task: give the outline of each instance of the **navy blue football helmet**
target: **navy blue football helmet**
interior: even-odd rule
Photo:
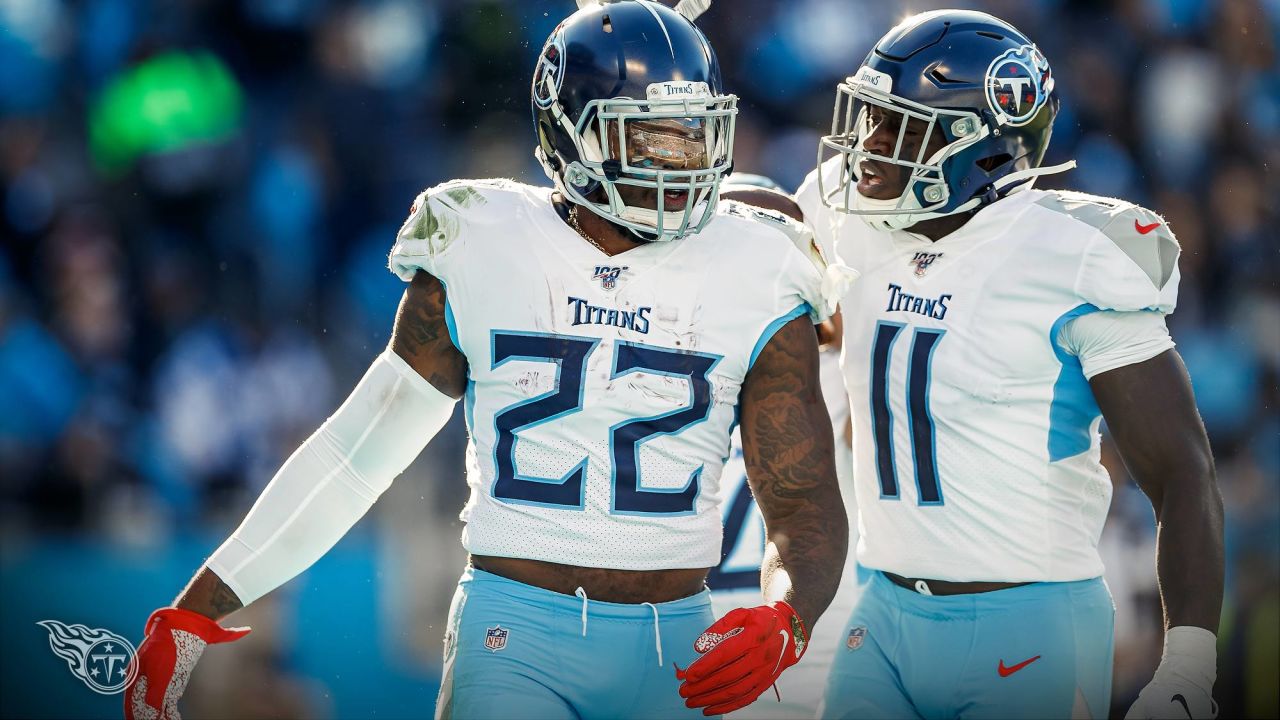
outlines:
[[[1034,176],[1065,170],[1073,164],[1041,169],[1058,107],[1050,65],[1034,44],[1013,26],[986,13],[961,10],[941,10],[918,14],[901,22],[878,41],[857,73],[838,85],[831,135],[823,136],[819,149],[819,190],[825,205],[860,216],[873,227],[883,230],[902,229],[927,219],[969,211],[993,201],[1016,188],[1029,187]],[[901,196],[891,199],[869,199],[856,190],[864,161],[893,164],[910,174]],[[894,116],[890,128],[899,128],[892,153],[872,152],[864,145],[872,129],[872,117]],[[915,157],[903,157],[904,138],[909,124],[923,129],[919,150]],[[945,143],[929,157],[923,157],[934,133],[941,133]],[[821,167],[833,152],[842,159]]]
[[[548,38],[535,69],[531,93],[533,116],[538,139],[536,157],[564,197],[648,240],[671,240],[700,230],[714,215],[720,179],[731,170],[737,98],[723,92],[719,63],[706,37],[687,17],[663,5],[646,0],[590,3],[562,22]],[[656,208],[629,205],[617,191],[621,185],[656,190]],[[684,205],[668,210],[667,193],[682,199]]]

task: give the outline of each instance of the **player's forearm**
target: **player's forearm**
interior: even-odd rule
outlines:
[[[215,621],[219,620],[244,606],[240,600],[227,584],[207,567],[202,567],[174,602],[175,607],[198,613]]]
[[[776,519],[770,524],[768,543],[762,570],[762,589],[766,600],[786,600],[811,629],[833,599],[838,587],[848,545],[848,524],[841,498],[837,497],[817,498],[782,520]]]
[[[439,392],[390,350],[379,356],[342,406],[291,455],[264,490],[239,527],[208,560],[207,567],[246,605],[301,573],[331,549],[367,511],[450,417],[455,401]]]
[[[1217,631],[1224,583],[1223,511],[1210,444],[1196,407],[1189,376],[1177,350],[1168,350],[1150,359],[1095,375],[1090,381],[1091,388],[1127,468],[1154,506],[1158,527],[1157,568],[1167,627],[1190,625]]]
[[[847,521],[836,478],[833,435],[817,379],[819,373],[816,337],[806,318],[798,318],[785,324],[768,342],[749,373],[742,394],[742,437],[748,480],[765,521],[769,544],[762,572],[762,589],[767,600],[786,600],[810,627],[830,602],[838,584],[847,548]]]
[[[1216,633],[1221,612],[1224,583],[1223,505],[1210,463],[1204,471],[1179,483],[1167,485],[1157,509],[1157,569],[1161,595],[1164,607],[1166,628],[1190,625],[1204,628]]]

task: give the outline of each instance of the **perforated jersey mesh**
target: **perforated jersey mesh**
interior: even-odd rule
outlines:
[[[469,207],[452,206],[458,231],[446,250],[432,254],[404,241],[393,251],[391,265],[404,278],[415,267],[429,270],[445,282],[458,342],[468,358],[473,385],[467,401],[471,432],[467,471],[472,494],[464,512],[463,543],[471,553],[537,559],[580,566],[637,569],[709,567],[719,562],[721,534],[719,477],[737,415],[738,395],[758,341],[775,320],[817,298],[821,277],[782,232],[744,217],[719,216],[700,234],[669,243],[651,243],[610,259],[586,243],[554,213],[548,191],[515,184],[479,187]],[[513,357],[494,363],[494,334],[540,335],[590,345],[577,406],[562,414],[530,423],[514,431],[514,478],[542,498],[533,481],[559,482],[585,461],[581,503],[554,505],[495,496],[500,435],[494,419],[512,407],[551,396],[579,370],[570,359],[557,363],[538,357]],[[628,466],[632,444],[620,440],[610,448],[611,430],[639,418],[661,418],[695,405],[689,376],[641,370],[614,372],[621,347],[629,342],[670,354],[697,353],[698,361],[681,367],[707,367],[707,412],[678,432],[640,438],[637,452],[642,503],[655,500],[658,491],[681,491],[696,476],[698,492],[685,511],[620,508],[617,468]],[[608,287],[600,278],[613,275]]]

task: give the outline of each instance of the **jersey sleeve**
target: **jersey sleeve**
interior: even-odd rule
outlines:
[[[389,257],[388,268],[404,281],[409,282],[419,269],[443,279],[458,256],[468,234],[467,212],[487,203],[478,188],[465,181],[451,181],[426,190],[419,194],[411,206],[409,215],[399,231]]]
[[[798,248],[788,253],[779,277],[779,310],[786,310],[800,306],[805,308],[813,324],[821,323],[830,317],[836,309],[838,298],[825,293],[824,278],[827,267],[818,253],[807,253]],[[812,233],[806,235],[812,245]],[[816,245],[812,246],[816,252]]]
[[[1092,223],[1097,230],[1085,249],[1075,290],[1083,301],[1103,310],[1131,311],[1148,310],[1170,315],[1175,309],[1180,276],[1177,264],[1180,248],[1174,235],[1162,217],[1147,209],[1126,202],[1109,206],[1098,205],[1091,209],[1093,214]]]
[[[1122,367],[1146,361],[1174,347],[1162,313],[1147,311],[1104,311],[1082,315],[1065,324],[1060,331],[1057,339],[1058,345],[1079,359],[1084,375],[1088,380],[1099,374]]]
[[[744,218],[764,227],[767,234],[781,233],[789,247],[782,249],[785,259],[777,276],[779,284],[778,296],[783,307],[776,308],[785,312],[804,304],[814,324],[824,321],[835,311],[839,298],[831,283],[826,280],[830,267],[809,226],[780,212],[733,201],[726,201],[728,214]]]

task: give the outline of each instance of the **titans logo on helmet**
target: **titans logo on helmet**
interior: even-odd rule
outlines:
[[[557,101],[563,83],[565,50],[563,33],[557,28],[547,42],[539,59],[533,78],[532,99],[539,107],[548,108]]]
[[[986,73],[986,97],[991,110],[1008,125],[1019,126],[1030,122],[1044,105],[1053,89],[1053,80],[1047,60],[1034,45],[1023,45],[1018,48],[1011,48],[993,60]]]

